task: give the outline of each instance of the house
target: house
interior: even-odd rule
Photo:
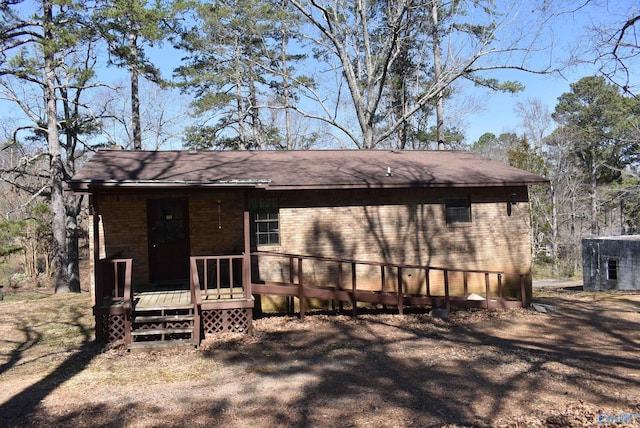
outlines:
[[[197,343],[205,335],[220,331],[244,331],[250,329],[254,311],[271,305],[296,303],[301,317],[310,304],[348,304],[356,314],[358,305],[393,305],[401,314],[405,305],[507,307],[526,305],[531,292],[530,218],[527,186],[549,183],[542,177],[462,151],[138,151],[107,150],[97,152],[67,184],[69,191],[89,195],[93,226],[90,235],[92,259],[92,289],[98,336],[110,340],[124,339],[129,346],[144,346],[156,339],[181,339]]]
[[[640,235],[628,235],[624,236],[592,238],[582,239],[583,278],[583,289],[592,291],[613,290],[640,290]]]

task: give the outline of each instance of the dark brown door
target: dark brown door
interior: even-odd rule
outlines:
[[[188,201],[181,199],[148,200],[148,222],[150,279],[152,282],[177,281],[187,280],[189,272],[189,254]]]

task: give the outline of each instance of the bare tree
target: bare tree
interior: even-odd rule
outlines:
[[[139,107],[140,129],[140,149],[159,150],[181,144],[184,129],[189,120],[186,113],[188,101],[174,89],[160,87],[153,82],[142,81],[139,89],[142,97]],[[121,145],[128,149],[135,149],[132,145],[135,126],[129,101],[131,99],[128,89],[121,85],[114,89],[109,89],[102,92],[95,103],[100,106],[101,125],[98,136],[100,140],[104,139],[108,145]]]
[[[522,87],[515,82],[500,82],[484,74],[497,69],[512,69],[540,73],[551,72],[550,63],[539,67],[530,67],[530,59],[540,47],[536,44],[539,27],[547,20],[542,14],[536,16],[537,21],[543,23],[523,22],[526,18],[516,6],[506,10],[497,10],[491,1],[429,1],[401,0],[390,2],[379,2],[372,0],[343,1],[290,0],[316,31],[308,33],[308,42],[326,63],[325,70],[330,68],[341,75],[332,105],[324,94],[310,88],[306,94],[319,106],[318,113],[307,111],[305,115],[324,121],[341,130],[358,148],[374,148],[397,131],[413,116],[430,104],[438,101],[452,84],[461,78],[470,79],[475,83],[499,90],[517,90]],[[416,60],[420,72],[413,76],[410,85],[412,104],[391,123],[380,121],[388,116],[384,108],[393,68],[403,51],[407,41],[411,47],[410,56]],[[337,113],[339,102],[344,97],[349,98],[352,114]],[[433,32],[425,31],[422,18],[429,15]],[[507,33],[512,28],[517,16],[520,30]],[[359,128],[350,126],[354,117]],[[527,2],[527,11],[536,7]],[[345,86],[348,94],[342,93]]]
[[[48,197],[51,214],[52,254],[55,292],[80,292],[77,270],[77,257],[72,250],[70,256],[68,236],[73,233],[78,202],[64,194],[64,181],[73,174],[79,148],[85,145],[78,137],[89,129],[88,123],[92,122],[91,113],[79,114],[87,107],[80,104],[80,93],[93,86],[90,82],[93,76],[90,33],[81,22],[81,7],[71,2],[59,4],[50,0],[42,0],[39,9],[29,18],[23,18],[14,3],[4,5],[0,12],[3,19],[0,25],[0,97],[14,103],[28,120],[22,125],[17,125],[12,134],[11,142],[14,146],[20,143],[20,137],[34,141],[46,141],[46,147],[21,161],[8,177],[10,182],[21,189],[31,191],[34,196],[40,195]],[[27,174],[47,182],[39,189],[28,189],[22,181],[12,178]],[[48,160],[48,170],[30,169],[43,157]],[[63,112],[59,110],[59,105],[64,106]],[[86,52],[84,58],[79,52]]]
[[[619,86],[624,93],[638,97],[639,82],[634,80],[634,71],[640,64],[640,42],[638,35],[640,28],[640,5],[636,2],[630,2],[606,1],[606,16],[610,18],[608,23],[599,23],[588,28],[591,35],[585,61],[596,63],[601,74],[611,82]],[[588,3],[596,3],[592,1]]]

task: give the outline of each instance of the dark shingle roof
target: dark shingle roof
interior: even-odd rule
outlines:
[[[202,187],[206,186],[261,187],[272,189],[411,187],[461,187],[548,184],[547,179],[510,166],[463,151],[397,151],[327,150],[305,151],[138,151],[105,150],[97,152],[67,184],[69,189],[76,191],[87,191],[107,187]]]

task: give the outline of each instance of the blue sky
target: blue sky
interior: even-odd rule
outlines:
[[[634,14],[640,13],[640,3],[636,0],[593,0],[589,2],[568,0],[558,2],[559,7],[585,6],[572,13],[562,14],[551,23],[552,33],[548,40],[554,44],[553,59],[558,66],[564,66],[561,74],[540,75],[521,72],[495,72],[496,77],[505,76],[519,81],[525,85],[525,90],[516,94],[504,94],[486,91],[479,91],[485,109],[466,117],[469,125],[466,129],[467,142],[471,143],[485,132],[491,132],[497,135],[503,132],[518,132],[520,120],[514,112],[516,104],[532,98],[539,99],[552,113],[560,95],[570,91],[570,84],[579,81],[582,77],[598,74],[598,65],[588,61],[578,64],[568,65],[571,52],[587,53],[594,35],[593,28],[605,29],[620,28],[623,22]],[[633,80],[636,84],[640,83],[639,63],[630,63]]]
[[[516,79],[525,85],[525,89],[515,94],[498,93],[487,90],[477,90],[483,105],[483,109],[466,117],[469,126],[465,129],[466,141],[470,143],[476,141],[483,133],[490,132],[496,135],[506,132],[513,132],[520,133],[520,118],[516,115],[515,110],[517,103],[526,101],[533,98],[538,99],[547,107],[549,111],[553,112],[559,96],[564,93],[570,91],[570,84],[589,74],[588,70],[581,73],[570,73],[571,81],[556,74],[543,76],[523,73]]]

